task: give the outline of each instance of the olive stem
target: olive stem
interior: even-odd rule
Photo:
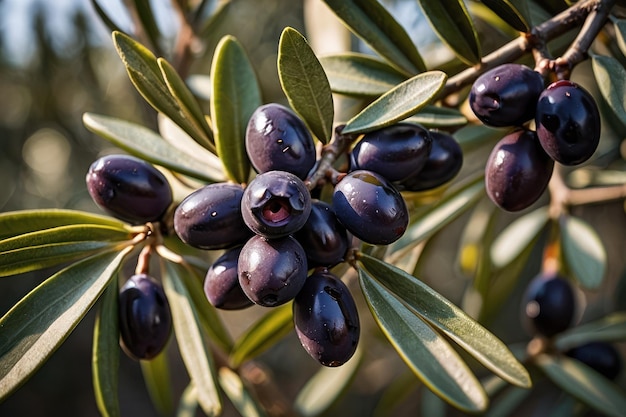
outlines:
[[[153,250],[152,245],[146,245],[139,254],[135,271],[135,275],[145,274],[149,274],[149,268],[150,260]]]

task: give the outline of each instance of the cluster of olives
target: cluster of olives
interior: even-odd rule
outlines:
[[[550,338],[572,327],[577,311],[576,297],[572,286],[568,279],[556,273],[540,273],[529,283],[523,298],[522,313],[523,323],[531,335]],[[620,355],[614,346],[606,342],[592,341],[568,350],[564,353],[592,368],[609,379],[615,379],[621,371],[622,363]]]
[[[507,211],[518,211],[530,206],[542,195],[551,177],[555,161],[565,165],[578,165],[590,158],[597,148],[600,137],[600,118],[597,105],[591,94],[574,82],[563,80],[554,82],[545,89],[542,75],[521,64],[504,64],[486,72],[477,78],[470,91],[469,104],[475,114],[484,124],[495,127],[513,126],[520,128],[501,139],[492,150],[485,168],[485,180],[487,192],[492,201]],[[529,120],[534,120],[535,131],[524,126]]]

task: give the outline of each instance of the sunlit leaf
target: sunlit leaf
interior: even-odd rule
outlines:
[[[433,326],[445,333],[449,338],[458,344],[491,371],[511,383],[523,387],[529,387],[531,383],[528,373],[502,341],[495,336],[470,317],[461,309],[419,280],[406,272],[388,263],[363,254],[358,259],[369,275],[378,281],[399,298],[413,311]]]
[[[238,374],[226,367],[219,368],[218,376],[220,385],[242,417],[259,417],[266,416],[264,409],[258,404],[245,386]]]
[[[211,69],[212,92],[210,100],[213,125],[217,153],[229,178],[238,183],[244,183],[248,181],[250,169],[250,164],[245,147],[245,135],[247,124],[253,112],[262,104],[261,93],[254,70],[243,47],[235,37],[225,36],[219,41],[214,54]]]
[[[171,415],[175,407],[174,402],[172,381],[170,375],[170,364],[166,348],[156,356],[149,360],[141,360],[140,363],[142,373],[145,384],[152,403],[155,408],[161,415],[166,416]]]
[[[333,100],[330,85],[322,66],[304,37],[293,28],[288,27],[283,30],[279,42],[277,63],[280,82],[283,90],[292,108],[302,117],[313,133],[322,143],[327,143],[331,137],[334,114]]]
[[[93,305],[106,287],[131,248],[118,252],[108,252],[93,256],[66,268],[52,276],[34,289],[7,312],[0,320],[0,395],[0,400],[4,399],[25,382],[50,356],[61,344]]]
[[[543,372],[558,386],[564,391],[577,398],[591,408],[603,413],[607,416],[618,417],[623,416],[623,412],[626,408],[626,393],[606,378],[581,362],[565,356],[553,356],[546,354],[541,354],[533,360]]]
[[[408,75],[412,75],[425,71],[426,67],[412,40],[405,30],[377,0],[323,0],[352,32],[366,42],[370,47],[391,64]]]
[[[245,361],[257,356],[272,346],[290,332],[293,328],[292,304],[290,303],[272,309],[259,320],[243,333],[235,343],[230,355],[230,361],[233,367],[237,367]]]
[[[380,97],[347,122],[344,133],[362,133],[390,125],[406,118],[416,113],[432,101],[445,84],[447,78],[446,74],[440,71],[429,71],[415,76],[401,83]]]
[[[451,48],[459,58],[467,64],[472,65],[479,63],[481,58],[481,51],[478,36],[466,7],[462,0],[441,0],[437,1],[423,0],[418,0],[426,18],[428,19],[433,30],[438,34],[439,38]]]
[[[602,55],[591,55],[593,72],[599,89],[602,95],[615,115],[621,122],[623,126],[626,126],[626,69],[613,57]]]
[[[306,383],[298,393],[294,402],[294,408],[301,417],[315,417],[321,415],[332,406],[337,399],[348,389],[353,380],[361,362],[362,354],[362,349],[357,349],[354,356],[345,364],[339,367],[321,367]]]
[[[526,0],[483,0],[482,2],[493,11],[502,19],[515,29],[521,32],[529,32],[530,28],[529,21],[530,11],[529,13],[528,5]]]
[[[555,338],[555,346],[562,351],[590,342],[600,341],[609,342],[621,342],[626,341],[626,312],[621,311],[613,313],[598,320],[571,328],[562,333],[558,334]]]
[[[601,240],[593,228],[583,220],[579,218],[568,216],[563,216],[560,221],[561,243],[563,258],[566,264],[573,272],[575,276],[583,287],[591,289],[597,288],[602,282],[606,271],[607,255]]]
[[[168,142],[155,132],[141,125],[107,116],[90,113],[84,113],[83,122],[88,129],[128,152],[154,164],[159,165],[176,172],[207,182],[216,182],[224,178],[216,177],[215,173],[206,162],[187,153]]]
[[[328,78],[331,88],[333,92],[353,96],[369,96],[376,97],[383,94],[398,84],[404,81],[407,77],[399,72],[388,64],[372,56],[358,53],[345,53],[345,54],[326,56],[319,59]]]
[[[536,240],[538,234],[543,230],[549,219],[547,207],[542,207],[517,218],[506,227],[496,238],[491,246],[491,260],[496,268],[501,268],[509,264],[523,252],[532,242]]]
[[[406,119],[407,122],[412,122],[417,123],[429,128],[440,128],[466,125],[467,120],[461,112],[455,109],[445,107],[433,106],[424,106],[422,110]]]
[[[473,412],[482,411],[487,408],[488,399],[482,387],[469,368],[447,341],[393,295],[378,283],[363,270],[359,268],[359,281],[370,310],[380,328],[401,357],[426,386],[449,403],[462,410]]]
[[[198,406],[196,389],[192,382],[190,382],[181,395],[178,407],[176,411],[176,417],[195,417],[197,414],[197,410]]]
[[[216,385],[214,368],[211,351],[204,341],[198,316],[194,308],[190,295],[180,277],[178,266],[169,261],[164,261],[163,276],[164,289],[170,305],[174,329],[180,353],[188,373],[197,390],[198,403],[204,412],[210,416],[215,416],[220,414],[222,407]]]
[[[118,316],[118,289],[117,280],[113,279],[104,292],[101,301],[96,317],[94,328],[92,355],[92,378],[96,402],[100,414],[105,417],[115,417],[120,416],[119,397],[118,393],[119,359],[120,350],[119,343]]]

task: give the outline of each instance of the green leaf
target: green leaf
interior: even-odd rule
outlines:
[[[600,341],[609,342],[621,342],[626,341],[626,312],[615,312],[598,320],[574,327],[559,334],[555,337],[555,347],[562,351],[590,342]]]
[[[455,109],[429,105],[424,107],[424,108],[414,115],[406,119],[405,121],[420,124],[428,128],[449,127],[461,126],[467,124],[467,119],[461,112]]]
[[[502,19],[515,29],[521,32],[529,32],[531,28],[528,22],[530,21],[530,14],[526,0],[483,0],[482,3],[483,3],[492,10]]]
[[[200,144],[211,151],[215,150],[212,136],[210,132],[203,129],[199,125],[200,121],[196,120],[186,107],[185,108],[171,92],[163,77],[161,69],[154,54],[142,45],[127,35],[115,31],[112,35],[115,47],[126,68],[127,72],[132,83],[148,103],[156,110],[166,115],[182,128],[195,140]]]
[[[76,224],[96,224],[113,227],[122,230],[131,231],[130,226],[114,218],[80,211],[63,209],[37,209],[35,210],[23,210],[0,213],[0,239],[4,239],[15,236],[44,229],[60,226]]]
[[[351,96],[377,97],[383,94],[398,84],[406,80],[406,76],[402,74],[385,62],[369,55],[354,53],[343,54],[320,57],[320,61],[328,78],[331,88],[333,92]]]
[[[172,415],[175,407],[173,393],[173,387],[170,375],[170,366],[166,348],[156,356],[149,360],[141,360],[140,363],[142,373],[145,384],[152,403],[161,416],[166,416]]]
[[[515,411],[518,410],[523,401],[527,400],[532,391],[531,390],[523,389],[516,387],[507,387],[506,391],[496,398],[492,403],[488,411],[485,415],[485,417],[508,417],[514,414]]]
[[[562,216],[560,220],[561,245],[564,262],[570,268],[581,285],[586,288],[590,289],[594,289],[599,287],[605,275],[606,270],[607,258],[606,252],[600,238],[591,226],[581,219],[576,217],[568,216]]]
[[[120,415],[118,388],[119,368],[119,354],[120,350],[119,343],[118,314],[118,287],[117,280],[113,279],[104,292],[96,317],[94,328],[92,358],[92,378],[96,402],[100,414],[105,417],[116,417]]]
[[[222,408],[215,381],[215,375],[211,352],[205,343],[197,313],[191,300],[191,296],[179,276],[179,266],[169,261],[164,261],[163,276],[164,289],[170,305],[175,333],[182,359],[193,383],[197,391],[198,402],[204,413],[210,416],[215,416],[220,414]]]
[[[484,411],[487,407],[488,400],[482,387],[467,365],[445,339],[372,278],[363,270],[359,268],[359,281],[366,300],[374,318],[389,341],[404,361],[426,386],[449,403],[462,410],[472,412]]]
[[[262,417],[267,415],[263,409],[263,407],[257,403],[254,397],[245,386],[238,374],[226,367],[219,368],[218,376],[220,385],[235,407],[243,417]]]
[[[321,367],[306,383],[298,393],[294,402],[294,408],[300,417],[315,417],[321,415],[332,406],[343,393],[348,389],[354,378],[361,362],[362,356],[362,349],[357,349],[354,356],[345,364],[339,367]]]
[[[214,54],[211,69],[212,93],[210,99],[211,109],[217,154],[222,161],[225,170],[229,178],[238,183],[246,183],[249,177],[250,165],[245,146],[245,135],[248,122],[253,112],[262,104],[261,93],[254,70],[242,45],[232,36],[225,36],[219,41]]]
[[[438,1],[422,0],[418,0],[421,7],[432,28],[438,35],[441,40],[451,48],[460,59],[469,65],[474,65],[479,63],[481,59],[481,51],[477,33],[475,29],[467,9],[462,0],[442,0]]]
[[[53,275],[34,289],[7,312],[0,320],[0,401],[6,398],[29,378],[50,356],[60,345],[88,311],[102,293],[119,267],[124,258],[132,248],[129,247],[119,252],[108,252],[96,255],[74,264]]]
[[[617,44],[623,54],[626,56],[626,19],[615,19],[614,22],[615,31],[615,35],[617,42]]]
[[[91,0],[91,4],[101,20],[111,32],[117,31],[120,32],[124,32],[121,27],[117,25],[111,17],[100,5],[100,0]]]
[[[491,246],[491,259],[495,268],[502,268],[508,265],[515,259],[534,241],[544,228],[548,221],[549,216],[547,207],[542,207],[517,218],[506,227],[496,238]]]
[[[352,32],[368,44],[376,52],[399,70],[408,75],[412,75],[425,71],[426,67],[412,40],[405,30],[377,0],[323,0]]]
[[[508,129],[494,128],[481,124],[469,124],[457,130],[453,135],[462,148],[464,155],[468,152],[483,146],[495,144],[499,140],[506,135]]]
[[[225,180],[223,174],[212,169],[208,163],[180,149],[164,140],[160,135],[143,126],[112,117],[90,113],[84,113],[83,122],[88,129],[128,152],[151,163],[162,166],[175,172],[208,182],[217,182]]]
[[[601,55],[591,55],[593,72],[599,89],[603,97],[617,118],[619,119],[623,126],[626,126],[626,69],[613,57]]]
[[[244,362],[257,356],[268,349],[281,339],[292,330],[293,326],[292,305],[289,303],[272,309],[242,334],[236,342],[230,354],[230,362],[234,368],[239,366]]]
[[[494,373],[512,384],[527,388],[532,385],[527,371],[517,360],[504,343],[469,316],[461,309],[416,278],[402,270],[392,265],[367,255],[361,254],[358,259],[368,273],[404,302],[409,308],[430,324],[443,332],[482,364]]]
[[[133,0],[137,15],[141,23],[142,28],[153,46],[156,50],[160,50],[160,43],[162,36],[154,15],[152,8],[150,4],[150,0]]]
[[[198,405],[197,398],[197,393],[195,387],[191,381],[181,395],[178,407],[176,411],[176,417],[195,417],[197,414],[197,409]]]
[[[401,83],[380,97],[347,122],[342,133],[362,133],[393,124],[418,112],[433,100],[445,84],[447,78],[446,74],[440,71],[429,71],[415,76]]]
[[[617,417],[623,416],[623,412],[626,408],[626,394],[614,384],[603,376],[579,361],[563,356],[553,356],[545,354],[540,354],[534,359],[537,365],[552,381],[564,391],[577,398],[588,406],[608,416]]]
[[[315,136],[325,145],[332,136],[332,128],[334,113],[332,94],[329,82],[322,66],[304,37],[295,29],[288,27],[283,30],[279,41],[277,65],[281,86],[291,106],[304,120]]]

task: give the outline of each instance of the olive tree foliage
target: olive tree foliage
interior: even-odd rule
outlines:
[[[0,213],[0,276],[7,277],[57,266],[61,268],[37,286],[0,318],[0,399],[6,399],[43,365],[92,307],[97,309],[93,335],[92,379],[97,406],[102,415],[120,416],[118,393],[119,338],[117,296],[123,266],[149,256],[162,281],[172,309],[174,343],[189,376],[189,385],[178,399],[172,396],[168,354],[140,364],[155,407],[164,415],[188,415],[197,409],[209,416],[220,415],[228,401],[244,416],[281,415],[321,415],[344,397],[366,365],[382,351],[372,347],[383,343],[406,364],[407,375],[382,387],[375,413],[390,414],[402,402],[420,401],[424,416],[445,415],[447,411],[507,415],[540,391],[534,387],[548,380],[566,394],[553,404],[563,415],[590,409],[616,417],[626,408],[624,389],[563,352],[589,341],[625,342],[626,318],[618,302],[598,316],[548,339],[537,337],[509,346],[491,326],[523,286],[522,277],[533,256],[540,256],[539,269],[555,268],[581,290],[592,291],[603,285],[610,259],[602,237],[587,220],[575,214],[580,206],[625,200],[623,142],[626,130],[626,13],[621,2],[609,0],[552,1],[494,0],[478,2],[453,0],[415,1],[415,12],[424,14],[450,59],[433,67],[433,57],[419,51],[402,25],[377,0],[323,1],[348,30],[372,49],[372,54],[352,52],[317,57],[307,41],[307,34],[286,26],[276,43],[278,76],[285,101],[306,123],[318,144],[318,164],[306,180],[311,189],[319,185],[324,199],[348,151],[361,134],[406,120],[453,134],[463,150],[466,164],[456,179],[431,191],[402,193],[409,208],[410,224],[402,237],[390,245],[376,246],[358,242],[344,262],[331,270],[355,292],[364,324],[359,348],[354,357],[339,369],[320,368],[292,398],[277,395],[255,376],[262,371],[263,355],[293,335],[292,305],[256,310],[249,327],[234,339],[229,330],[229,312],[218,313],[203,294],[202,277],[220,251],[204,251],[185,246],[172,231],[171,217],[158,224],[132,225],[102,214],[55,208]],[[83,125],[112,144],[161,168],[174,188],[175,204],[202,185],[226,181],[245,184],[255,175],[246,156],[243,128],[254,110],[265,102],[246,49],[232,34],[215,39],[216,27],[238,5],[225,0],[212,10],[206,1],[173,1],[171,18],[179,28],[175,39],[164,36],[149,1],[126,2],[134,21],[134,31],[123,31],[97,0],[91,4],[111,31],[114,47],[134,87],[158,115],[158,129],[125,120],[123,114],[84,113]],[[603,133],[599,148],[588,163],[574,168],[556,166],[544,197],[531,207],[505,219],[486,196],[484,178],[485,153],[511,129],[486,127],[476,120],[466,104],[470,85],[484,72],[508,62],[522,62],[540,71],[548,80],[576,78],[582,67],[601,110]],[[434,287],[441,278],[426,272],[425,264],[434,253],[436,238],[454,226],[460,236],[444,262],[455,264],[466,279],[453,302]],[[198,49],[215,44],[204,73],[192,73]],[[421,391],[418,398],[403,396],[412,389]],[[624,241],[624,229],[616,231],[619,241]]]

